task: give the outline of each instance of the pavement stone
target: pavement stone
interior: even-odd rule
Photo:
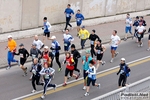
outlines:
[[[117,30],[118,32],[117,34],[122,38],[123,38],[125,34],[124,29],[125,31],[125,21],[124,20],[113,22],[101,24],[93,26],[89,26],[85,28],[91,33],[92,29],[95,29],[96,30],[96,34],[101,38],[103,44],[104,43],[109,42],[111,35],[113,30]],[[1,46],[0,53],[1,51],[0,60],[0,68],[3,68],[7,66],[7,50],[5,50],[6,45],[7,47],[7,42],[1,42],[0,45]],[[23,43],[24,44],[26,49],[29,51],[31,47],[31,45],[34,39],[34,37],[27,37],[29,38],[20,39],[16,40],[17,44]],[[77,34],[76,28],[74,28],[74,29],[70,31],[70,34],[74,37],[74,41],[72,43],[76,45],[76,48],[80,50],[81,48],[80,43],[80,39],[76,36]],[[54,32],[56,33],[52,33],[51,36],[54,35],[55,35],[62,48],[60,52],[62,54],[64,53],[63,44],[63,33],[61,32]],[[147,27],[146,27],[148,30],[150,21],[150,16],[145,16],[144,19],[145,19],[147,23]],[[45,43],[45,45],[49,46],[50,48],[51,44],[51,40],[46,40]],[[85,46],[87,49],[90,45],[90,41],[88,40],[85,45]],[[19,57],[17,56],[15,56],[15,59],[19,59]],[[39,36],[39,39],[42,40],[42,36]],[[31,61],[31,58],[29,58],[28,61]],[[132,30],[134,33],[134,28]],[[16,63],[11,63],[14,64]]]

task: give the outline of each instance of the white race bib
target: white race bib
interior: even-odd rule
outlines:
[[[66,17],[70,17],[70,14],[66,14]]]
[[[77,22],[80,22],[80,18],[77,18]]]
[[[47,73],[45,76],[45,79],[49,79],[49,75]]]
[[[84,38],[84,34],[82,34],[81,37]]]
[[[23,54],[20,54],[20,58],[23,58]]]
[[[64,43],[64,46],[67,46],[67,43]]]
[[[33,59],[36,58],[36,55],[32,54],[32,57]]]
[[[94,41],[91,41],[91,45],[94,45]]]
[[[46,61],[47,63],[47,59],[43,59],[44,64]]]
[[[97,54],[100,54],[101,52],[101,50],[98,50]]]
[[[139,38],[141,35],[141,34],[137,34]]]
[[[32,72],[35,76],[36,74],[36,70],[34,69],[33,68]]]

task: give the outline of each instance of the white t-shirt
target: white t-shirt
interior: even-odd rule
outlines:
[[[132,19],[130,18],[126,18],[126,27],[130,27],[130,26],[132,23]]]
[[[117,47],[118,45],[116,44],[120,41],[120,37],[117,35],[114,36],[113,34],[111,37],[111,46],[113,47]]]
[[[146,29],[145,28],[144,26],[139,26],[136,28],[140,34],[142,32]]]
[[[38,41],[34,40],[33,43],[34,44],[35,43],[37,45],[36,48],[39,49],[41,48],[43,44],[41,40],[36,40]]]

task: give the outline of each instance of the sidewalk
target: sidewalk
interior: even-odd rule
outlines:
[[[122,38],[123,38],[125,34],[124,29],[125,31],[125,26],[124,22],[126,21],[122,20],[124,21],[119,21],[115,22],[102,24],[94,26],[86,27],[86,28],[91,34],[92,29],[95,29],[96,30],[96,34],[101,38],[103,43],[105,43],[109,41],[113,30],[117,30],[118,31],[118,35]],[[7,47],[7,42],[3,42],[1,43],[0,44],[1,47],[0,52],[1,52],[0,59],[0,68],[7,66],[7,50],[5,50],[6,45]],[[16,40],[16,41],[18,45],[21,43],[23,43],[24,44],[26,49],[29,51],[30,51],[31,45],[34,39],[35,38],[24,38],[26,39],[22,39]],[[77,49],[80,49],[81,48],[80,43],[80,39],[76,36],[77,32],[75,28],[74,29],[70,31],[70,34],[74,37],[74,41],[71,43],[75,44]],[[60,44],[62,49],[61,50],[61,51],[59,52],[64,53],[63,44],[63,33],[61,32],[55,32],[57,33],[52,33],[51,36],[54,35],[55,35]],[[148,25],[150,22],[150,16],[147,16],[143,19],[145,19],[147,23],[147,28],[146,26],[147,30],[150,26]],[[50,40],[46,40],[45,45],[49,46],[49,47],[51,46],[51,42]],[[90,42],[89,39],[86,43],[86,47],[89,47],[90,46]],[[42,36],[39,36],[39,39],[42,40]],[[15,56],[16,59],[19,59],[19,57]],[[133,28],[132,31],[134,31]]]

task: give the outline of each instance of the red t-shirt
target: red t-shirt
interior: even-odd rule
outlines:
[[[66,68],[70,70],[74,70],[74,66],[71,64],[74,64],[74,61],[72,57],[68,58],[66,58],[66,64],[67,62]]]

